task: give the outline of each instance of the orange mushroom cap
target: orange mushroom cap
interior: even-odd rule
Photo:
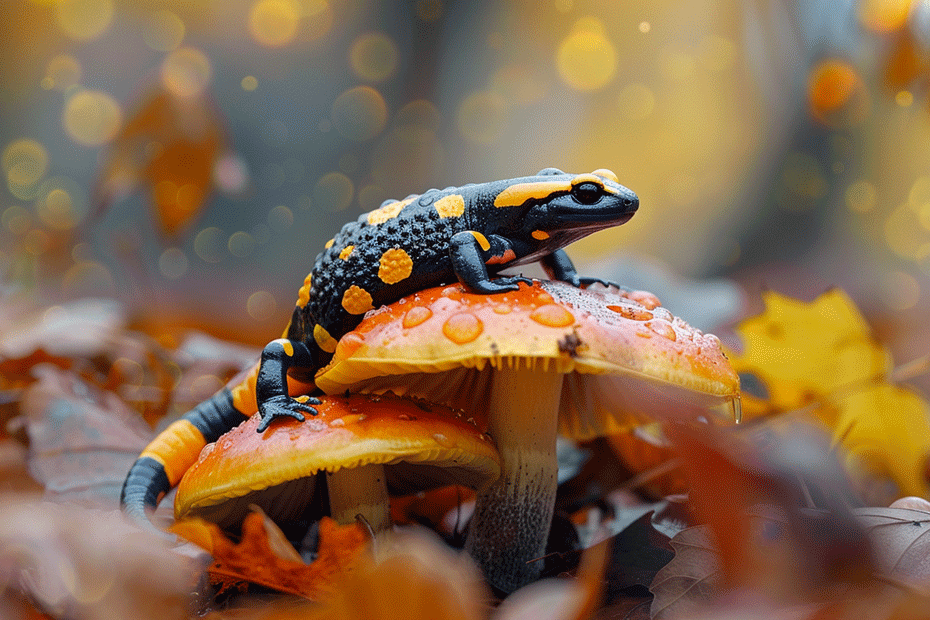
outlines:
[[[256,494],[279,495],[275,489],[291,483],[307,480],[322,470],[330,472],[372,464],[393,465],[404,463],[433,466],[427,476],[432,482],[455,483],[477,488],[494,481],[500,474],[500,460],[493,442],[459,412],[425,402],[391,396],[354,395],[346,397],[322,397],[317,415],[302,422],[292,419],[277,420],[262,434],[254,432],[260,417],[253,416],[203,449],[199,459],[186,473],[179,484],[175,501],[175,517],[200,516],[219,522],[232,510],[244,513]],[[220,505],[236,499],[235,508]],[[312,492],[312,486],[304,489],[307,496]]]
[[[579,440],[624,431],[647,420],[695,416],[717,406],[736,414],[740,380],[721,350],[719,338],[693,328],[666,310],[652,293],[600,287],[584,289],[555,281],[535,281],[532,287],[521,283],[519,291],[490,295],[470,293],[460,284],[422,291],[369,313],[357,328],[340,339],[331,363],[317,374],[316,385],[326,392],[360,391],[414,395],[470,410],[486,405],[486,400],[475,396],[484,393],[491,376],[485,369],[529,365],[567,374],[563,387],[559,421],[561,433]]]

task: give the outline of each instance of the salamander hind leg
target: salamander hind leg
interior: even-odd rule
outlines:
[[[287,371],[292,368],[314,368],[312,353],[303,341],[282,338],[271,342],[263,349],[258,377],[256,383],[256,392],[258,404],[258,413],[262,419],[256,430],[260,433],[267,429],[272,420],[282,417],[293,417],[300,421],[305,419],[304,414],[316,415],[318,411],[311,405],[320,405],[320,400],[311,397],[301,403],[288,395],[287,386]]]

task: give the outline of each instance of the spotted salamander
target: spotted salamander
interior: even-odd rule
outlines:
[[[142,521],[196,460],[202,448],[256,412],[261,416],[260,433],[277,417],[314,415],[318,400],[312,397],[314,374],[330,360],[340,337],[358,325],[367,311],[427,288],[457,280],[477,293],[493,294],[516,290],[519,282],[532,283],[523,276],[492,277],[502,268],[539,260],[550,277],[580,286],[601,280],[580,277],[562,248],[590,233],[627,222],[638,208],[638,196],[619,183],[615,173],[601,168],[589,174],[570,175],[552,167],[533,176],[428,191],[399,201],[390,200],[346,225],[326,244],[300,289],[293,315],[282,337],[264,346],[260,361],[247,373],[170,425],[149,444],[131,468],[123,486],[121,501],[125,512]]]

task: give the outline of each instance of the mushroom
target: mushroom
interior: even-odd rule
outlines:
[[[470,421],[463,420],[461,412],[409,398],[360,394],[343,397],[322,397],[315,416],[303,422],[283,418],[261,434],[254,432],[260,416],[253,416],[203,449],[197,462],[186,472],[178,487],[175,503],[175,517],[199,516],[229,528],[242,520],[250,504],[259,504],[274,520],[298,520],[310,503],[318,472],[326,471],[331,515],[339,524],[353,523],[360,513],[376,533],[389,527],[388,481],[425,488],[446,484],[460,484],[477,490],[498,478],[500,467],[495,445]]]
[[[671,315],[650,292],[628,292],[606,287],[581,289],[562,282],[537,281],[531,286],[521,283],[519,291],[490,295],[468,293],[460,284],[425,290],[369,313],[357,328],[340,339],[331,363],[316,374],[316,385],[327,393],[354,391],[413,395],[485,416],[502,459],[501,478],[480,491],[465,547],[497,589],[510,593],[538,576],[551,522],[557,485],[556,432],[581,440],[627,430],[643,422],[681,417],[695,419],[713,410],[738,415],[739,382],[713,335],[706,335]]]

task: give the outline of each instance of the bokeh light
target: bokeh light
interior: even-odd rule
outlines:
[[[240,84],[242,89],[250,92],[256,90],[258,86],[258,79],[250,75],[243,77]]]
[[[258,321],[264,321],[273,317],[276,309],[276,301],[274,295],[267,291],[261,290],[250,295],[246,304],[246,309],[249,315],[254,319]]]
[[[836,59],[827,59],[817,64],[812,70],[808,82],[809,105],[813,116],[827,125],[833,127],[845,127],[854,126],[863,121],[869,110],[869,94],[857,70],[847,61]]]
[[[10,143],[4,148],[0,161],[5,174],[7,187],[11,194],[21,200],[27,200],[34,197],[39,183],[48,170],[49,156],[44,146],[36,140],[25,138],[21,138]]]
[[[0,216],[0,224],[11,233],[17,236],[24,235],[31,228],[33,219],[31,213],[21,205],[14,205],[5,209]]]
[[[845,202],[848,208],[852,211],[863,213],[870,211],[875,206],[876,198],[876,190],[873,184],[866,180],[859,180],[850,184],[845,191]]]
[[[164,8],[153,12],[144,22],[142,30],[143,41],[153,50],[163,52],[173,51],[180,46],[185,36],[186,28],[182,19],[174,13]]]
[[[281,234],[287,231],[294,223],[294,219],[293,212],[287,206],[279,205],[270,210],[267,217],[267,222],[273,233]]]
[[[398,50],[394,42],[385,34],[378,32],[371,32],[359,36],[352,44],[349,55],[350,65],[354,73],[361,79],[373,82],[381,82],[392,76],[396,72],[398,61]]]
[[[253,253],[256,246],[256,239],[250,234],[243,231],[237,231],[230,236],[227,245],[230,254],[239,258],[245,258],[249,256]]]
[[[912,275],[903,271],[893,270],[883,275],[880,281],[879,299],[892,311],[903,311],[914,307],[918,302],[921,294],[920,285],[916,278]]]
[[[92,260],[82,260],[77,262],[66,271],[61,281],[61,287],[62,293],[70,297],[75,298],[90,296],[112,296],[116,291],[115,281],[111,271],[107,266],[100,262]]]
[[[302,11],[300,4],[295,0],[259,0],[251,6],[248,18],[248,25],[249,31],[254,40],[260,44],[270,47],[281,47],[290,43],[297,34]]]
[[[347,139],[362,142],[373,138],[383,131],[387,121],[388,113],[387,106],[381,94],[372,87],[360,86],[347,90],[338,96],[332,105],[331,120],[337,131]]]
[[[179,97],[192,97],[201,96],[212,80],[212,65],[204,53],[194,48],[184,47],[172,52],[163,62],[161,68],[161,79],[164,86],[173,94]]]
[[[54,89],[60,91],[64,91],[80,83],[82,75],[82,67],[78,60],[68,54],[60,54],[53,57],[47,64],[45,77],[43,78],[42,85],[46,90]]]
[[[159,257],[158,264],[159,270],[162,275],[168,279],[172,280],[177,279],[183,276],[188,272],[189,266],[189,262],[185,253],[180,248],[172,247],[164,250]]]
[[[248,167],[244,159],[236,154],[230,153],[219,158],[214,165],[213,176],[213,180],[220,191],[230,195],[238,195],[245,191],[249,182],[249,174]]]
[[[83,41],[94,39],[103,34],[110,27],[114,13],[114,6],[112,0],[59,0],[55,5],[56,21],[62,32],[72,39]]]
[[[556,57],[556,64],[559,75],[570,87],[580,91],[590,91],[600,89],[609,83],[616,73],[616,51],[610,40],[605,36],[602,23],[597,18],[583,18],[577,22],[572,30],[559,45]]]
[[[58,230],[68,230],[73,228],[85,218],[89,209],[85,190],[75,181],[66,177],[52,177],[42,183],[34,204],[36,214],[40,220],[50,228]]]
[[[82,90],[73,95],[68,99],[64,109],[63,124],[67,133],[74,141],[87,146],[98,146],[107,142],[113,138],[120,128],[122,121],[122,111],[116,100],[106,92],[95,90]]]
[[[350,206],[354,193],[354,186],[351,180],[344,174],[337,172],[331,172],[321,177],[313,186],[312,198],[315,204],[321,205],[323,209],[331,211],[342,211]]]
[[[227,247],[227,237],[222,230],[216,227],[208,227],[201,230],[194,238],[194,251],[204,262],[211,263],[218,263],[222,261],[225,256]]]
[[[481,144],[490,144],[495,142],[499,139],[505,124],[506,108],[503,98],[496,93],[488,91],[479,91],[471,94],[464,99],[458,109],[456,119],[457,127],[462,136],[470,142]]]
[[[906,24],[914,0],[859,0],[858,5],[859,18],[866,27],[877,32],[892,32],[900,29]]]

